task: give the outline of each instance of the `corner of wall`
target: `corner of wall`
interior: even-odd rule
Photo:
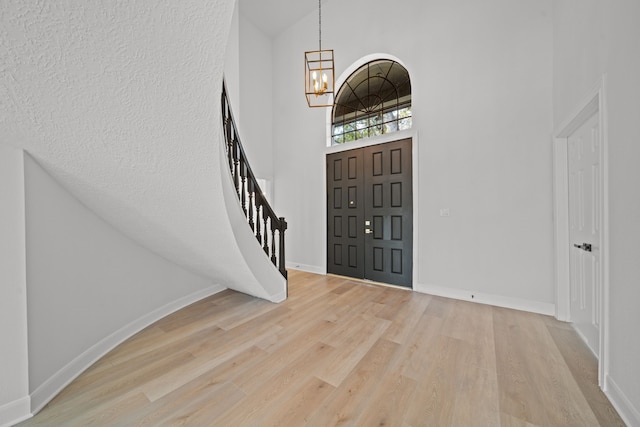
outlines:
[[[27,311],[26,290],[25,212],[24,151],[0,144],[0,218],[0,283],[0,342],[2,346],[2,362],[0,366],[0,426],[8,426],[31,417],[29,392]]]

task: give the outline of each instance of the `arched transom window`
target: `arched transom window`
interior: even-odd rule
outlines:
[[[339,144],[411,128],[412,124],[411,103],[411,84],[408,72],[402,65],[395,61],[385,59],[372,61],[364,65],[350,75],[339,89],[335,98],[332,115],[332,144]]]

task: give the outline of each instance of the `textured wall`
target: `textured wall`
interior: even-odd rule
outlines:
[[[222,141],[219,113],[219,103],[225,46],[235,0],[196,1],[144,0],[135,1],[5,0],[0,6],[0,143],[24,148],[58,180],[92,210],[143,245],[171,260],[221,282],[233,279],[232,274],[218,269],[219,265],[234,265],[237,253],[224,248],[231,235],[221,203],[218,144]]]

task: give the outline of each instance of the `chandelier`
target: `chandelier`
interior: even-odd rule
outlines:
[[[319,46],[317,51],[309,51],[305,52],[305,94],[307,101],[309,107],[328,107],[333,106],[334,96],[334,57],[333,50],[322,50],[322,43],[321,39],[322,35],[321,27],[322,23],[321,12],[321,0],[318,0],[319,20]]]

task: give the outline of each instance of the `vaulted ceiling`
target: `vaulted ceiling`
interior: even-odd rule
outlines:
[[[271,37],[275,37],[281,32],[308,14],[318,10],[318,0],[238,0],[241,13],[257,27],[266,34]]]

